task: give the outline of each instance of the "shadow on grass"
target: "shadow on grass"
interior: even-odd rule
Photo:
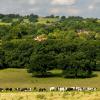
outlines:
[[[55,73],[49,72],[43,75],[39,74],[38,75],[34,74],[32,74],[32,77],[41,78],[45,78],[58,77],[62,77],[62,74],[60,73]]]
[[[91,74],[93,75],[89,78],[98,77],[98,75],[96,74]]]
[[[85,77],[80,76],[76,77],[63,77],[65,76],[61,73],[55,73],[49,72],[43,75],[39,74],[38,75],[34,74],[32,74],[32,77],[41,78],[49,78],[53,77],[51,78],[56,77],[68,79],[85,79],[89,78],[98,77],[98,75],[96,74],[92,74],[91,76]]]
[[[86,76],[82,76],[72,77],[63,77],[66,79],[86,79],[95,77],[99,77],[98,76],[97,74],[92,74],[91,76],[87,76],[86,78]]]

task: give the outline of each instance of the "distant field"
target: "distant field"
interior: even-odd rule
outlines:
[[[100,100],[100,91],[95,91],[97,92],[42,92],[44,93],[39,92],[35,92],[31,93],[33,92],[28,93],[24,93],[26,92],[23,93],[22,92],[20,93],[21,92],[16,93],[0,93],[0,100]]]
[[[0,22],[0,25],[11,25],[11,23]]]
[[[50,23],[58,21],[58,18],[43,18],[41,16],[38,20],[38,23],[45,24],[47,24],[47,21],[51,22]]]
[[[100,24],[100,19],[96,22],[99,22]]]
[[[99,76],[91,78],[83,79],[66,79],[59,76],[59,72],[60,73],[62,72],[58,70],[51,71],[54,73],[55,73],[55,77],[45,78],[39,78],[31,77],[31,74],[27,73],[28,72],[24,69],[6,69],[4,70],[0,70],[0,87],[4,88],[9,87],[15,88],[16,87],[24,88],[25,87],[45,87],[47,88],[53,86],[64,86],[68,87],[73,86],[91,87],[97,87],[100,91],[100,72],[93,72]]]

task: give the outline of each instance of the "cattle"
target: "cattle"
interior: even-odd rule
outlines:
[[[58,89],[55,87],[50,87],[50,91],[56,91]]]
[[[33,91],[37,91],[37,88],[35,87],[34,86]]]
[[[76,89],[76,85],[75,87],[71,87],[71,90],[75,91]]]
[[[27,88],[21,88],[20,91],[23,92],[27,92]]]
[[[21,88],[14,88],[15,91],[21,91]]]
[[[84,87],[83,86],[82,91],[86,91],[87,89],[88,88]]]
[[[94,91],[98,90],[96,89],[98,88],[93,88]]]
[[[13,91],[13,89],[11,88],[5,88],[5,91]]]
[[[20,91],[23,92],[31,92],[32,90],[32,88],[20,88]]]
[[[65,89],[67,90],[65,91],[72,91],[74,89],[70,87],[69,87]]]
[[[31,88],[27,88],[28,92],[32,92],[33,89]]]
[[[87,89],[86,87],[86,91],[96,91],[98,89],[96,88],[92,88],[88,87]]]
[[[39,88],[39,92],[45,92],[47,90],[44,88]]]
[[[78,91],[82,91],[82,88],[80,87],[75,87],[75,90]]]
[[[66,90],[66,88],[64,87],[60,87],[59,86],[58,91],[63,92],[67,91]]]
[[[76,87],[51,87],[50,86],[49,91],[57,91],[61,92],[72,91],[96,91],[97,89],[98,88],[93,88],[89,87],[85,88],[87,87],[78,87],[74,86]],[[43,92],[47,91],[46,88],[41,88],[37,89],[36,87],[32,88],[0,88],[0,92],[7,91],[11,91],[24,92],[29,92],[36,91]]]
[[[2,88],[0,88],[0,92],[3,92],[5,90]]]

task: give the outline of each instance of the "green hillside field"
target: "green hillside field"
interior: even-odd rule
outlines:
[[[5,70],[0,70],[0,87],[5,88],[9,87],[10,89],[10,87],[13,88],[17,87],[22,88],[30,87],[31,88],[35,87],[39,88],[40,87],[44,87],[48,89],[49,87],[54,86],[62,86],[69,87],[73,86],[88,87],[96,87],[99,91],[100,89],[100,72],[94,72],[94,74],[98,75],[95,77],[83,79],[68,79],[60,77],[60,75],[61,71],[59,70],[53,70],[52,73],[54,73],[55,76],[54,77],[44,78],[40,78],[32,77],[32,75],[26,72],[28,71],[25,69],[3,69]]]

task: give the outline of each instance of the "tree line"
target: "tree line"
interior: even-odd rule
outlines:
[[[49,71],[55,69],[60,69],[64,72],[61,74],[65,77],[87,77],[91,77],[93,69],[94,70],[100,70],[99,64],[100,56],[100,42],[98,41],[86,41],[72,40],[74,41],[66,40],[61,40],[49,39],[45,41],[43,41],[41,42],[32,40],[26,41],[27,40],[22,41],[18,40],[13,42],[13,41],[8,42],[8,41],[2,44],[2,48],[0,48],[0,69],[7,68],[27,68],[28,70],[28,72],[33,73],[34,76],[38,76],[43,77],[50,75]]]

